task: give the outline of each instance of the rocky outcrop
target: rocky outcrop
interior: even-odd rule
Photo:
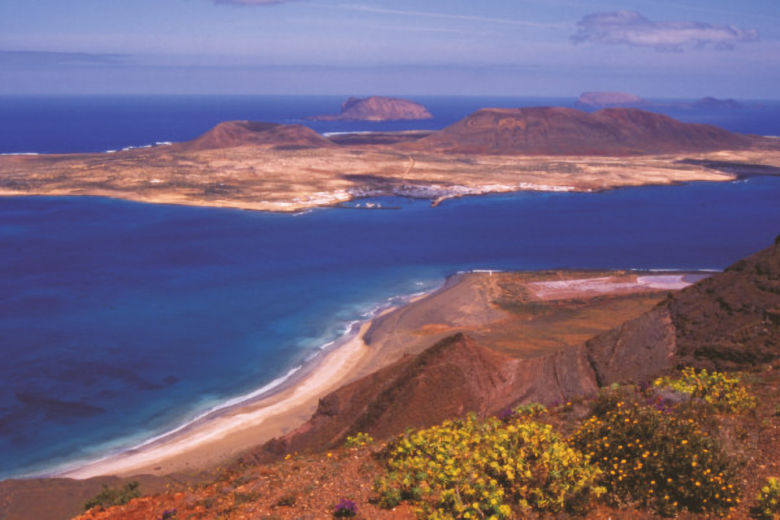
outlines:
[[[594,92],[585,92],[580,95],[576,103],[580,106],[601,108],[608,107],[619,107],[634,106],[632,107],[647,105],[647,101],[640,97],[633,94],[621,92],[613,92],[598,91]]]
[[[219,124],[201,136],[191,141],[174,144],[168,149],[179,151],[191,151],[228,148],[251,145],[281,149],[312,148],[336,146],[316,132],[302,125],[287,125],[263,122],[243,121],[227,121]]]
[[[408,145],[417,149],[429,149],[460,153],[522,154],[541,155],[619,155],[714,151],[723,149],[740,150],[765,142],[764,138],[733,133],[714,126],[681,122],[664,115],[633,108],[609,108],[590,113],[564,107],[531,107],[516,109],[482,109],[442,130]]]
[[[676,335],[668,310],[663,307],[659,307],[614,329],[589,340],[586,344],[586,353],[595,373],[596,380],[599,386],[605,386],[617,382],[644,381],[648,380],[672,366],[676,349]]]
[[[359,98],[351,97],[343,103],[341,113],[337,115],[322,115],[311,117],[312,120],[328,121],[345,120],[354,120],[377,121],[429,119],[434,116],[422,105],[408,100],[378,96],[373,96],[366,98]]]

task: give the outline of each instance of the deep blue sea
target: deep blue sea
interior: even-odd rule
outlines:
[[[601,193],[522,193],[450,200],[433,209],[426,200],[381,199],[398,210],[321,209],[298,215],[144,204],[99,198],[56,197],[0,197],[0,478],[33,474],[137,444],[277,380],[380,307],[407,295],[438,287],[450,273],[473,269],[604,268],[721,269],[742,257],[768,246],[780,232],[780,177],[755,177],[731,183],[695,183],[679,186],[622,189]],[[343,98],[191,97],[15,98],[0,98],[0,150],[7,153],[96,151],[192,138],[224,119],[255,119],[294,123],[311,114],[337,111]],[[309,123],[319,131],[443,127],[478,107],[563,104],[562,100],[422,98],[438,117],[425,123]],[[770,110],[720,111],[695,116],[730,129],[780,135],[780,104]]]

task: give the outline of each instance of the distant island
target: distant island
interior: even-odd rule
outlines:
[[[693,102],[653,102],[645,99],[634,94],[622,92],[615,92],[597,91],[595,92],[585,92],[580,95],[576,102],[577,106],[585,108],[635,107],[668,107],[709,110],[716,109],[738,109],[743,107],[742,104],[733,99],[720,99],[709,96],[701,98]]]
[[[350,97],[343,103],[341,113],[337,115],[319,115],[311,117],[310,120],[325,121],[353,120],[376,121],[431,119],[433,115],[422,105],[408,100],[378,96],[373,96],[366,98]]]
[[[305,126],[245,121],[225,121],[192,141],[109,153],[22,156],[0,155],[0,195],[95,195],[146,202],[290,212],[338,204],[364,197],[390,195],[429,199],[435,204],[454,197],[523,190],[548,191],[593,191],[618,187],[698,181],[724,181],[753,173],[780,174],[780,142],[776,139],[733,133],[714,126],[682,122],[667,116],[634,108],[609,108],[590,112],[564,107],[532,107],[515,109],[484,108],[441,130],[430,132],[374,132],[326,137]]]
[[[640,106],[649,104],[646,100],[633,94],[622,92],[606,92],[599,91],[595,92],[585,92],[580,95],[576,103],[578,106],[603,108],[606,107],[615,107]]]
[[[703,97],[692,104],[693,108],[706,109],[737,109],[744,108],[742,104],[733,99],[719,99],[712,97]]]

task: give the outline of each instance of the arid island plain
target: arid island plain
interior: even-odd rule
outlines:
[[[0,195],[60,195],[105,196],[145,202],[224,207],[283,212],[292,212],[337,204],[366,196],[399,195],[440,201],[451,197],[523,190],[558,191],[595,191],[627,186],[658,185],[684,182],[732,180],[741,175],[776,173],[780,167],[780,139],[735,134],[713,126],[679,122],[667,116],[632,108],[611,108],[589,113],[570,108],[541,107],[521,109],[483,109],[438,132],[382,132],[325,137],[304,126],[236,121],[222,123],[193,141],[99,154],[45,155],[8,155],[0,157]]]

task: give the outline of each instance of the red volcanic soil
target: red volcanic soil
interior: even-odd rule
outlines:
[[[287,125],[263,122],[241,121],[230,121],[221,123],[194,140],[172,145],[176,150],[191,151],[226,148],[249,145],[262,146],[271,146],[277,148],[306,148],[335,146],[331,142],[316,132],[302,125]]]
[[[416,149],[429,149],[460,153],[527,154],[538,155],[621,155],[711,151],[724,149],[737,150],[765,144],[764,138],[733,133],[710,125],[684,123],[664,115],[633,108],[610,108],[591,113],[564,107],[531,107],[515,109],[482,109],[444,129],[409,145]]]
[[[343,103],[341,115],[323,115],[311,117],[314,120],[365,120],[376,121],[422,119],[429,119],[433,117],[424,106],[408,100],[377,96],[362,99],[351,97]]]

